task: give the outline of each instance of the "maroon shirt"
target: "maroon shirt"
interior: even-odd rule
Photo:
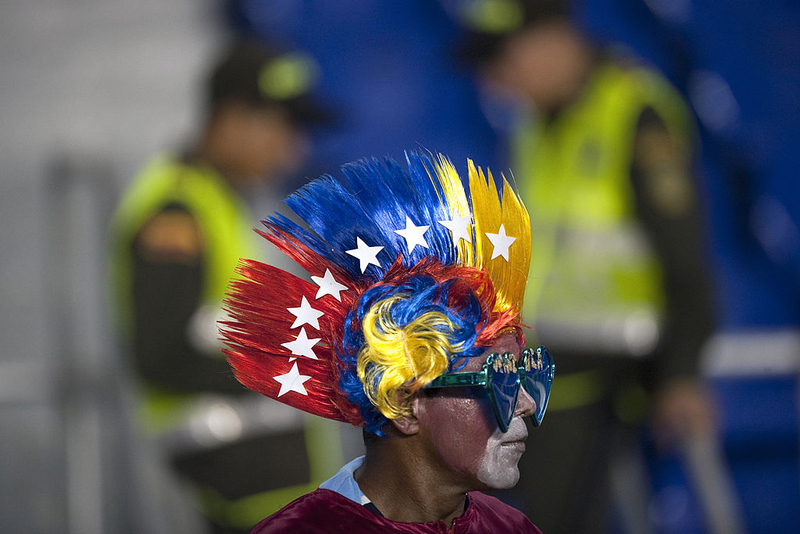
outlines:
[[[488,534],[521,533],[542,534],[540,530],[528,520],[523,513],[493,497],[477,492],[468,493],[469,503],[463,515],[455,519],[450,529],[444,521],[422,523],[405,523],[392,521],[334,491],[323,489],[318,489],[297,499],[260,523],[252,530],[251,534],[289,533],[310,534],[356,534],[391,533]]]

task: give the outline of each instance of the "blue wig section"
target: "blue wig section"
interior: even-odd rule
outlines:
[[[343,166],[341,180],[324,176],[308,184],[290,196],[285,203],[307,224],[308,230],[278,213],[267,219],[279,234],[284,234],[304,244],[313,252],[340,269],[363,287],[375,284],[362,295],[356,309],[349,312],[345,320],[343,345],[335,348],[340,361],[340,388],[359,409],[369,431],[381,435],[380,427],[388,421],[370,402],[357,375],[357,356],[365,341],[360,327],[364,316],[375,303],[398,294],[405,296],[390,311],[392,320],[402,328],[424,312],[437,311],[448,317],[454,325],[453,332],[446,332],[453,345],[462,344],[464,351],[451,356],[450,368],[465,364],[468,357],[480,354],[483,349],[474,346],[476,335],[482,329],[483,309],[473,292],[460,290],[448,308],[448,297],[459,281],[454,279],[439,283],[429,276],[419,275],[410,276],[400,283],[379,283],[398,258],[404,266],[411,267],[426,259],[433,259],[445,266],[458,264],[458,254],[449,230],[437,221],[453,219],[441,185],[435,175],[435,165],[430,155],[411,152],[406,154],[406,168],[389,158],[362,160]],[[345,252],[357,248],[357,237],[367,245],[385,247],[376,255],[381,267],[370,264],[362,274],[359,260]],[[428,248],[418,246],[410,253],[405,239],[394,231],[406,229],[408,217],[415,226],[429,226],[424,235]]]
[[[385,238],[394,260],[402,252],[404,265],[411,266],[432,255],[445,265],[456,263],[457,258],[449,230],[437,221],[452,219],[449,208],[443,204],[444,195],[437,182],[432,181],[433,166],[429,159],[414,155],[421,160],[419,165],[409,165],[409,170],[402,169],[398,163],[387,158],[381,163],[373,159],[370,165],[357,164],[345,166],[343,172],[351,188],[367,211],[374,214],[375,220],[388,234]],[[406,228],[406,216],[417,226],[430,226],[424,234],[429,248],[417,246],[409,256],[405,239],[393,231]]]
[[[454,325],[453,329],[441,329],[453,345],[461,344],[464,348],[462,352],[452,355],[451,366],[457,360],[466,362],[466,358],[478,355],[485,349],[475,346],[475,338],[485,322],[482,307],[476,296],[471,291],[467,299],[461,291],[458,299],[452,299],[460,304],[457,308],[447,306],[448,298],[455,285],[462,282],[456,278],[440,283],[426,275],[413,275],[399,284],[379,284],[365,291],[356,309],[351,311],[345,320],[343,344],[340,355],[343,371],[340,376],[339,388],[347,395],[349,401],[358,405],[367,430],[382,437],[381,427],[388,421],[366,396],[363,385],[356,374],[358,354],[365,341],[361,326],[364,316],[376,304],[388,298],[398,296],[404,297],[395,303],[389,311],[392,322],[402,328],[424,313],[437,312],[444,314]]]
[[[308,246],[316,253],[332,262],[356,279],[364,279],[373,283],[379,281],[391,265],[400,256],[404,265],[411,266],[432,255],[445,265],[456,264],[457,254],[449,230],[437,222],[453,218],[438,181],[432,180],[434,166],[429,156],[413,153],[407,155],[408,171],[388,157],[382,160],[371,158],[346,165],[341,169],[345,179],[340,182],[327,175],[308,184],[290,196],[285,203],[309,225],[315,236],[283,217],[275,216],[268,220]],[[370,264],[362,274],[358,259],[344,252],[356,248],[358,237],[368,245],[385,247],[376,255],[381,267]],[[424,235],[429,248],[418,246],[409,254],[405,239],[394,231],[406,229],[406,216],[417,226],[430,226]]]

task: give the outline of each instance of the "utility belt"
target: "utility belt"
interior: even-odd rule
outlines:
[[[661,339],[661,326],[657,314],[642,310],[623,315],[612,314],[602,317],[583,318],[577,314],[565,319],[555,319],[552,315],[535,321],[534,326],[538,339],[554,351],[557,357],[556,346],[560,352],[583,354],[599,357],[627,358],[637,360],[646,360],[653,352]]]
[[[140,414],[140,418],[145,431],[166,451],[177,454],[214,448],[239,440],[265,434],[278,434],[302,429],[304,422],[302,413],[272,399],[249,393],[237,396],[213,394],[175,394],[158,390],[150,389],[146,391]]]

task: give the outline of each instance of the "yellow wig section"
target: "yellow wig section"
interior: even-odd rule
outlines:
[[[531,239],[529,215],[522,202],[504,176],[502,194],[498,196],[491,172],[487,176],[469,160],[469,184],[475,232],[475,257],[472,265],[488,273],[493,283],[497,296],[495,311],[502,312],[509,310],[519,312],[522,306],[530,260],[531,248]],[[507,235],[516,239],[509,248],[508,261],[500,255],[492,259],[494,246],[486,235],[488,233],[498,233],[502,224]]]
[[[440,153],[435,163],[434,171],[446,198],[440,200],[449,208],[451,219],[472,215],[471,206],[462,182],[452,162]],[[475,266],[474,243],[460,239],[456,246],[458,250],[459,263],[465,266]],[[468,228],[469,234],[473,235],[473,229],[471,223]]]
[[[386,418],[393,419],[410,414],[410,409],[397,394],[403,386],[412,393],[447,371],[450,354],[462,351],[462,346],[452,346],[443,331],[453,331],[453,324],[444,314],[436,312],[424,313],[402,328],[391,321],[391,306],[404,297],[394,296],[374,304],[364,317],[362,324],[365,342],[358,356],[357,371],[367,396]]]

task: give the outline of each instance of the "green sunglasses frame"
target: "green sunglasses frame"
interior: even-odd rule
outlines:
[[[492,352],[488,357],[481,370],[476,372],[454,372],[441,375],[422,388],[425,389],[436,389],[445,388],[481,386],[487,391],[493,411],[501,431],[506,432],[510,423],[505,421],[499,410],[497,400],[489,378],[489,367],[497,364],[504,365],[514,364],[517,370],[516,384],[518,388],[514,401],[514,405],[511,411],[515,411],[519,396],[519,388],[525,387],[525,378],[526,372],[524,368],[526,358],[530,359],[537,355],[536,361],[537,365],[541,365],[540,371],[548,373],[551,384],[555,373],[555,367],[552,356],[544,345],[534,350],[529,348],[524,350],[517,361],[511,352],[501,354]],[[550,391],[548,390],[541,412],[541,417],[531,416],[534,427],[538,427],[543,419],[549,399]],[[544,359],[549,360],[549,364],[543,364]]]

